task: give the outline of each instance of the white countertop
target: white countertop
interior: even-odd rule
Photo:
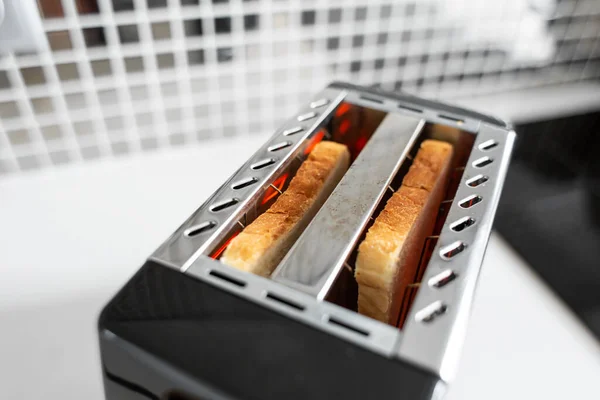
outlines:
[[[97,315],[103,305],[143,263],[144,259],[252,153],[265,138],[253,137],[230,142],[217,141],[183,149],[69,167],[0,180],[0,270],[0,386],[4,399],[77,399],[98,400],[103,398],[95,328]],[[600,350],[597,343],[567,309],[537,278],[499,236],[492,235],[486,256],[458,375],[447,395],[448,400],[563,399],[600,399]]]

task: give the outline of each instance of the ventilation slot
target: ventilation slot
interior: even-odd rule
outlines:
[[[452,270],[448,269],[437,275],[431,278],[430,278],[428,282],[431,287],[437,288],[441,288],[455,279],[457,276]]]
[[[416,108],[409,106],[404,105],[399,103],[398,108],[406,110],[417,113],[422,113],[423,111],[424,110]]]
[[[216,222],[212,221],[208,221],[197,225],[193,226],[184,231],[184,235],[188,237],[193,237],[200,234],[204,232],[206,232],[212,229],[217,225]]]
[[[282,143],[278,143],[267,148],[269,152],[274,152],[288,147],[292,145],[292,143],[290,142],[280,142]]]
[[[295,309],[301,311],[302,311],[306,308],[304,306],[290,300],[281,297],[272,293],[268,293],[266,296],[267,299],[278,302],[279,303]]]
[[[262,160],[250,166],[254,170],[259,170],[271,165],[272,165],[277,161],[274,159],[264,159],[266,160]]]
[[[303,131],[303,128],[301,127],[295,127],[283,131],[283,135],[286,136],[290,136],[298,133]]]
[[[437,317],[445,313],[447,309],[446,305],[440,301],[436,301],[415,314],[415,319],[419,322],[423,322],[428,323],[433,321]]]
[[[452,224],[450,225],[450,229],[456,232],[460,232],[471,226],[475,224],[475,220],[473,218],[469,217],[465,217],[458,220]]]
[[[240,199],[234,198],[230,198],[232,199],[229,199],[213,205],[210,209],[210,211],[215,212],[221,211],[238,203]]]
[[[297,119],[300,123],[301,122],[315,118],[318,115],[314,112],[308,112],[310,113],[303,114],[297,117]]]
[[[383,100],[376,98],[366,96],[362,95],[361,94],[360,99],[376,103],[381,104],[383,104]]]
[[[477,160],[476,160],[472,163],[473,167],[478,168],[482,168],[492,163],[493,161],[494,160],[488,157],[483,157]]]
[[[483,151],[487,151],[492,149],[498,146],[498,142],[492,139],[493,140],[489,140],[479,145],[478,148]]]
[[[239,190],[252,185],[259,181],[258,180],[258,179],[254,177],[235,183],[232,187],[234,190]]]
[[[486,176],[482,175],[478,175],[470,179],[466,182],[468,186],[472,187],[476,187],[488,181],[489,178]]]
[[[321,99],[310,103],[310,108],[317,108],[325,106],[325,105],[329,104],[329,100],[327,99]]]
[[[461,125],[465,123],[465,121],[459,118],[446,115],[442,114],[438,114],[438,117],[455,122],[456,124]]]
[[[218,279],[235,285],[239,287],[244,287],[246,286],[246,282],[236,278],[234,278],[216,270],[210,270],[209,275]]]
[[[478,195],[472,195],[460,201],[459,204],[460,207],[466,209],[470,208],[482,201],[482,197]]]
[[[443,259],[448,260],[449,260],[459,254],[465,250],[466,246],[463,242],[459,241],[457,241],[445,247],[443,247],[440,251],[440,255]]]
[[[353,332],[359,334],[363,336],[369,336],[369,332],[359,328],[357,328],[338,319],[331,316],[328,320],[329,323],[338,327],[340,327]]]

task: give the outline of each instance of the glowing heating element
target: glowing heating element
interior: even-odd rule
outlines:
[[[214,253],[209,256],[214,259],[218,259],[231,242],[239,233],[240,232],[235,232],[237,233],[232,234],[225,243],[218,248]]]
[[[285,173],[276,179],[266,191],[262,201],[261,200],[261,205],[267,204],[268,202],[279,194],[280,194],[288,178],[289,173]]]
[[[335,114],[336,117],[340,117],[344,115],[350,110],[352,106],[348,103],[342,103],[337,109],[335,113]]]
[[[304,151],[304,155],[306,155],[310,154],[317,144],[322,141],[326,133],[327,132],[323,129],[322,129],[312,138]]]

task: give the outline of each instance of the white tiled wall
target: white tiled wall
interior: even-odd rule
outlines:
[[[430,97],[451,97],[498,92],[530,87],[600,79],[600,0],[515,0],[504,2],[483,2],[479,0],[353,0],[61,0],[39,0],[48,42],[39,52],[31,54],[8,54],[0,57],[0,176],[105,157],[119,157],[163,147],[188,145],[216,137],[245,135],[270,131],[314,92],[333,79],[404,90]]]

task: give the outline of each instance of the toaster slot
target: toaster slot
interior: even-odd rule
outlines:
[[[433,139],[445,141],[453,144],[454,153],[451,162],[451,171],[448,178],[446,193],[443,200],[439,206],[433,229],[428,235],[420,248],[420,254],[418,264],[411,282],[401,295],[401,300],[395,326],[402,328],[419,289],[428,264],[434,252],[439,237],[460,182],[474,142],[474,135],[448,126],[433,124],[427,124],[415,143],[408,156],[392,180],[388,190],[379,202],[374,212],[362,231],[359,239],[344,264],[345,268],[339,273],[325,299],[350,310],[357,311],[358,294],[358,286],[354,277],[354,270],[359,245],[365,239],[366,233],[382,210],[391,196],[402,185],[402,180],[409,168],[421,142],[427,139]],[[462,231],[475,224],[475,220],[469,217],[465,217],[453,222],[450,226],[453,231]],[[439,279],[444,284],[454,279],[456,274],[452,274],[452,279]],[[436,281],[436,287],[442,287]],[[455,250],[449,252],[454,254]]]
[[[230,185],[234,192],[242,192],[248,188],[260,182],[261,187],[246,204],[236,223],[217,240],[210,247],[207,255],[214,259],[220,259],[228,245],[242,230],[270,208],[280,195],[286,190],[302,164],[318,143],[324,140],[337,142],[346,145],[350,154],[350,163],[354,162],[371,138],[386,115],[384,111],[364,107],[346,102],[342,102],[320,125],[309,134],[301,126],[285,129],[281,134],[266,145],[266,156],[251,164],[250,168],[252,172],[267,169],[276,164],[279,157],[285,158],[283,165],[269,180],[262,180],[254,176],[237,180]],[[238,197],[234,197],[210,206],[209,210],[219,210],[230,205]],[[323,102],[316,101],[312,103],[316,108],[322,106]],[[294,140],[301,140],[300,146],[296,146]],[[304,138],[295,137],[302,134],[306,134]]]

